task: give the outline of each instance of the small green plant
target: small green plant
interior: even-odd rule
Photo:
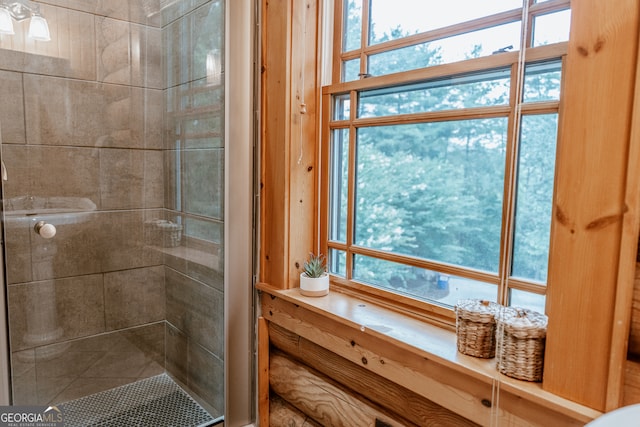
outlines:
[[[325,257],[322,255],[317,255],[317,256],[310,252],[309,259],[305,261],[303,267],[303,271],[307,277],[312,278],[318,278],[322,276],[326,271]]]

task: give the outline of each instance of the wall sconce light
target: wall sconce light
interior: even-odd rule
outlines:
[[[40,6],[28,0],[0,0],[0,34],[14,35],[13,20],[18,22],[31,17],[28,33],[28,37],[40,41],[51,41],[48,24],[44,17],[40,14]]]

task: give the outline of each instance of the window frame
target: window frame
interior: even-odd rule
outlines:
[[[451,26],[369,46],[367,32],[368,0],[363,0],[361,48],[342,53],[342,4],[348,0],[336,0],[335,4],[332,75],[332,83],[322,88],[322,95],[320,209],[320,250],[327,255],[332,248],[346,252],[346,277],[332,275],[332,283],[344,292],[357,294],[361,298],[373,300],[399,310],[449,325],[455,320],[452,308],[400,294],[351,279],[353,255],[371,255],[384,260],[403,263],[451,275],[497,285],[497,302],[508,305],[510,288],[545,295],[546,285],[512,277],[509,273],[513,248],[513,235],[520,118],[525,115],[554,113],[559,115],[562,96],[559,101],[519,102],[517,106],[512,100],[520,98],[520,88],[515,84],[511,85],[510,105],[439,112],[419,113],[430,120],[455,119],[473,117],[508,117],[508,140],[505,166],[499,268],[497,275],[441,263],[379,251],[354,245],[354,207],[356,129],[363,124],[389,123],[395,120],[402,124],[407,117],[357,118],[359,91],[379,88],[507,67],[511,67],[511,82],[517,82],[524,65],[519,66],[523,56],[527,64],[560,58],[564,68],[568,42],[531,47],[533,17],[571,8],[569,0],[552,0],[537,4],[530,0],[527,28],[522,57],[521,47],[499,54],[379,76],[368,76],[365,68],[368,56],[457,34],[522,19],[522,9],[513,10]],[[349,129],[349,165],[346,243],[329,241],[331,137],[336,129]],[[343,60],[360,58],[361,79],[352,81],[340,82]],[[345,120],[333,120],[334,95],[348,95],[350,100],[350,117]]]

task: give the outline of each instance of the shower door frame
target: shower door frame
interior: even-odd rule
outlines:
[[[255,420],[255,327],[253,273],[255,232],[253,228],[254,220],[254,160],[253,151],[255,135],[254,77],[257,7],[257,0],[225,0],[225,118],[225,250],[224,282],[225,360],[225,427],[252,425]]]

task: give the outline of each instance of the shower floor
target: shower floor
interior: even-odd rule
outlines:
[[[165,373],[157,376],[74,400],[58,405],[63,412],[65,427],[114,426],[129,427],[133,426],[144,427],[192,427],[209,426],[221,420],[214,419],[207,411],[194,400]]]

